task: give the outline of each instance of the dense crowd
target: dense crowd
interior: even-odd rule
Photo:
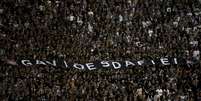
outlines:
[[[199,62],[200,58],[201,22],[201,0],[64,0],[0,0],[0,55],[1,61],[8,59],[16,60],[17,58],[22,57],[37,59],[58,58],[62,58],[70,62],[86,62],[100,60],[120,60],[150,57],[152,58],[169,56],[174,57],[182,57],[191,60],[197,60],[199,64],[184,66],[161,66],[140,67],[121,70],[101,70],[86,72],[88,71],[80,71],[72,69],[67,70],[63,70],[59,68],[44,66],[23,67],[17,66],[11,66],[4,63],[0,64],[0,99],[7,101],[38,100],[44,101],[49,100],[55,101],[66,100],[74,101],[75,100],[92,101],[96,100],[113,101],[129,101],[133,100],[150,101],[170,101],[174,100],[179,101],[197,101],[201,100],[201,75]]]
[[[4,65],[6,66],[1,66],[1,99],[4,99],[6,101],[33,101],[37,100],[42,101],[66,101],[67,99],[71,101],[79,100],[84,101],[135,101],[196,101],[200,100],[201,79],[200,66],[198,65],[190,68],[169,66],[165,67],[147,67],[135,68],[120,70],[108,70],[90,71],[66,70],[64,71],[63,69],[50,67],[44,67],[36,66],[32,68],[24,67],[19,67]]]

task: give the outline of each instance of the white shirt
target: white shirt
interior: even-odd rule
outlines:
[[[197,59],[198,61],[200,57],[200,51],[199,50],[195,50],[194,52],[193,50],[193,57]]]
[[[138,88],[140,89],[137,89],[137,93],[138,95],[142,95],[142,90],[143,92],[142,88]]]
[[[149,37],[151,37],[153,33],[153,30],[149,30],[148,33],[149,33]]]
[[[88,13],[89,15],[93,15],[95,14],[91,11],[89,11]]]
[[[91,32],[93,32],[93,28],[90,23],[89,25],[88,23],[88,30]]]
[[[77,21],[78,22],[76,23],[83,24],[83,22],[78,16]]]
[[[178,22],[175,21],[175,22],[172,23],[177,27],[178,26]]]
[[[160,97],[161,95],[162,97],[163,90],[161,89],[157,89],[156,91]]]
[[[74,20],[74,16],[72,15],[70,15],[69,20],[72,21]]]
[[[191,41],[190,44],[194,46],[197,46],[198,45],[198,41]]]
[[[123,19],[122,15],[119,15],[119,21],[122,22],[123,20]]]

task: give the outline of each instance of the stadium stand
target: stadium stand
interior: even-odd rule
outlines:
[[[0,100],[5,101],[84,101],[201,101],[201,82],[200,51],[201,47],[200,43],[201,39],[201,0],[0,0],[0,56],[1,60],[0,69]],[[139,59],[147,57],[164,57],[162,56],[184,57],[182,58],[198,60],[198,64],[191,66],[146,66],[139,68],[134,68],[119,70],[101,70],[95,71],[63,70],[59,68],[55,68],[50,66],[38,66],[28,67],[9,65],[2,61],[8,59],[15,60],[20,57],[37,59],[58,58],[62,58],[70,62],[84,62],[102,60],[112,60]]]

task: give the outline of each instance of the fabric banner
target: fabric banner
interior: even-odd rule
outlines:
[[[25,59],[20,59],[16,61],[16,62],[17,65],[26,66],[43,65],[47,66],[62,67],[67,69],[72,68],[78,69],[81,70],[92,70],[108,68],[113,69],[121,69],[134,67],[156,65],[160,66],[177,65],[184,65],[188,64],[186,60],[181,58],[165,57],[161,57],[163,58],[151,59],[134,60],[116,61],[97,61],[86,63],[68,63],[64,60],[60,59],[50,60],[43,60]],[[14,62],[11,62],[8,64],[12,63]]]

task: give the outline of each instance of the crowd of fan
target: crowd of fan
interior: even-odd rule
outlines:
[[[189,59],[199,60],[200,56],[201,24],[201,4],[200,0],[64,0],[0,0],[0,57],[6,59],[11,59],[15,60],[20,57],[37,59],[56,58],[62,58],[70,62],[85,62],[99,60],[116,60],[133,59],[147,57],[157,57],[166,56],[181,57]],[[77,100],[89,100],[87,101],[102,100],[106,101],[115,100],[121,101],[134,100],[156,100],[164,101],[173,100],[190,101],[201,100],[201,95],[200,90],[201,81],[200,65],[198,64],[191,66],[185,66],[149,67],[133,68],[125,70],[102,70],[87,72],[88,71],[66,70],[62,70],[58,68],[40,66],[26,67],[10,66],[2,63],[0,67],[0,98],[4,100],[51,100],[56,101],[69,99],[70,101]]]
[[[37,100],[44,101],[66,101],[67,99],[71,101],[79,100],[84,101],[98,101],[96,100],[105,101],[164,101],[200,101],[201,78],[200,67],[199,65],[189,68],[185,67],[176,67],[172,66],[162,67],[147,67],[135,68],[120,70],[101,70],[90,72],[92,71],[78,71],[73,69],[65,70],[59,68],[35,66],[33,68],[27,67],[22,67],[10,66],[6,65],[1,67],[1,80],[0,87],[1,94],[0,98],[6,101],[33,101]]]

